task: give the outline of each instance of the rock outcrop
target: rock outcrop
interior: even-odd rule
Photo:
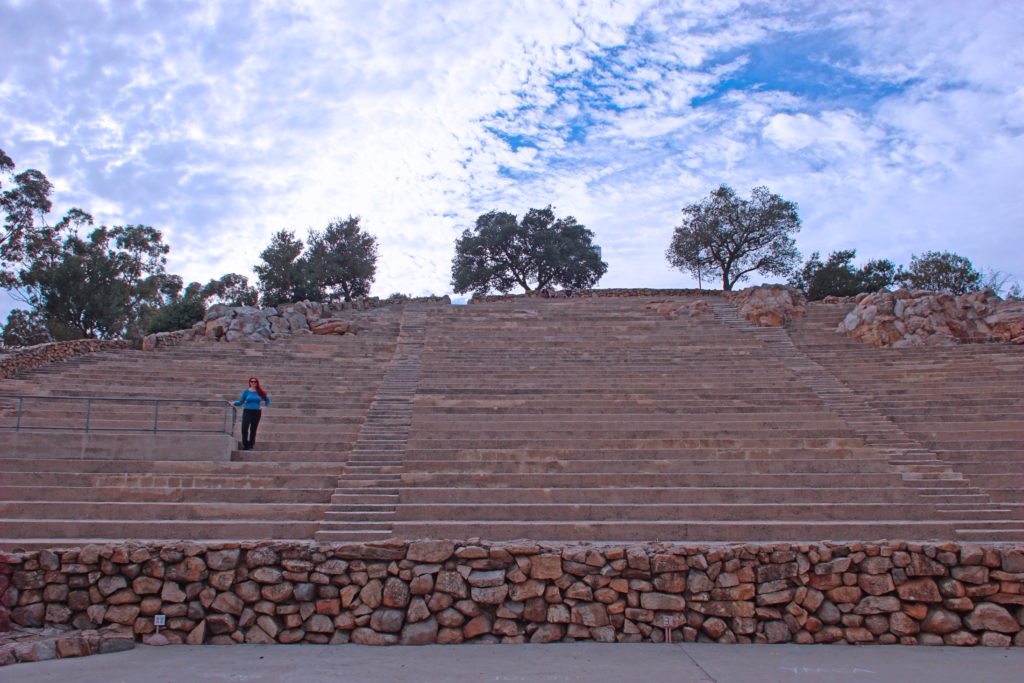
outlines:
[[[360,325],[350,317],[352,312],[396,305],[435,304],[450,304],[449,297],[427,296],[423,297],[382,300],[376,298],[329,304],[307,301],[279,305],[275,307],[260,308],[244,306],[229,306],[221,304],[211,306],[202,320],[189,329],[152,334],[142,340],[143,350],[174,346],[186,341],[231,342],[235,341],[266,342],[297,334],[336,335],[357,334]]]
[[[858,340],[878,347],[924,345],[949,345],[961,343],[983,343],[990,342],[1024,344],[1024,302],[1003,300],[990,290],[958,295],[921,290],[899,290],[894,292],[884,291],[856,296],[857,305],[837,327],[837,331]]]
[[[761,327],[782,327],[788,319],[802,318],[807,302],[805,295],[799,290],[782,285],[761,285],[734,292],[727,292],[726,296],[733,305],[737,307],[739,315],[747,319],[755,325]]]

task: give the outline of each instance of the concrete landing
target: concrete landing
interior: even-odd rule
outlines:
[[[616,681],[758,683],[801,681],[816,683],[887,682],[925,680],[931,683],[1018,680],[1024,665],[1024,649],[982,648],[814,645],[624,644],[573,643],[542,645],[477,645],[374,648],[367,646],[275,645],[137,647],[131,651],[78,659],[56,660],[5,667],[2,672],[5,683],[54,681],[84,683],[191,681],[263,681],[309,683],[324,681],[396,682],[545,681]]]

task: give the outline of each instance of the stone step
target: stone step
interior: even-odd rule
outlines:
[[[801,501],[797,504],[784,503],[614,504],[593,502],[589,504],[556,504],[504,503],[499,506],[491,505],[441,503],[421,504],[400,503],[396,506],[361,504],[342,510],[330,509],[325,512],[324,522],[390,520],[436,522],[443,525],[445,520],[475,519],[483,522],[512,519],[525,522],[542,521],[613,521],[620,522],[653,520],[724,521],[770,520],[774,522],[794,522],[811,519],[816,522],[833,521],[846,522],[880,520],[937,521],[936,509],[926,504],[868,503],[809,503]],[[999,519],[999,511],[967,511],[957,514],[943,513],[942,518],[983,521]]]
[[[62,518],[71,517],[80,520],[115,518],[136,521],[169,520],[199,521],[236,520],[263,520],[278,521],[291,520],[305,522],[316,520],[330,509],[329,505],[321,503],[204,502],[158,502],[150,501],[138,502],[116,501],[61,500],[59,507],[50,502],[10,501],[0,500],[0,518],[23,520],[35,522],[44,520],[51,516]]]
[[[145,540],[171,540],[242,539],[246,540],[312,538],[317,528],[317,521],[303,522],[292,520],[225,520],[221,519],[203,520],[146,520],[53,518],[42,520],[0,518],[0,528],[4,528],[4,541],[10,541],[22,538],[80,539],[98,537]]]
[[[5,485],[2,491],[5,498],[11,501],[45,501],[49,504],[66,501],[91,501],[103,503],[113,501],[143,503],[179,502],[184,503],[256,503],[265,504],[288,503],[305,503],[322,504],[328,502],[332,489],[324,487],[295,488],[275,488],[271,485],[246,488],[215,487],[121,486],[67,486],[61,487],[37,485]]]
[[[478,520],[411,522],[395,521],[387,535],[402,538],[417,538],[421,537],[463,539],[474,537],[498,540],[528,539],[532,540],[564,541],[584,538],[595,541],[633,541],[714,542],[783,541],[859,540],[863,539],[896,538],[911,540],[928,540],[958,538],[955,525],[933,522],[910,522],[901,520],[841,521],[814,522],[810,521],[778,522],[751,519],[726,521],[650,520],[645,522],[587,521],[572,522],[497,520],[482,522]],[[330,527],[324,526],[317,538],[325,538]]]

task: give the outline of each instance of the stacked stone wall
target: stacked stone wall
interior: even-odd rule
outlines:
[[[47,343],[20,348],[10,353],[0,356],[0,377],[7,378],[11,377],[22,371],[55,362],[67,360],[79,356],[106,350],[132,348],[135,344],[129,340],[106,340],[85,339],[79,340]]]
[[[662,642],[668,633],[674,640],[752,643],[853,643],[1024,646],[1024,545],[881,542],[715,545],[638,544],[634,545],[549,544],[528,542],[491,543],[471,541],[428,540],[335,545],[296,542],[117,544],[1,555],[4,602],[14,623],[27,627],[118,628],[142,640],[155,630],[153,616],[166,615],[165,637],[177,643],[322,643],[403,644],[593,640],[603,642]]]

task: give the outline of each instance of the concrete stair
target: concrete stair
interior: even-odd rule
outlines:
[[[378,527],[400,537],[430,536],[614,540],[796,540],[869,538],[1014,538],[1013,510],[971,482],[793,343],[786,331],[754,329],[723,300],[716,301],[712,318],[675,318],[651,313],[642,299],[554,301],[531,300],[430,312],[411,429],[388,480],[375,487],[342,479],[319,538],[371,538]]]
[[[1005,346],[878,350],[833,333],[850,306],[811,304],[807,316],[780,329],[754,328],[720,296],[708,295],[714,313],[691,316],[657,313],[658,306],[684,304],[685,297],[534,299],[459,307],[406,307],[377,312],[375,321],[356,337],[300,337],[270,344],[193,344],[152,353],[110,351],[39,369],[0,383],[0,393],[63,396],[219,398],[235,400],[247,375],[258,374],[273,397],[253,451],[232,452],[230,462],[214,462],[197,453],[189,459],[148,461],[93,453],[73,458],[50,452],[31,458],[5,457],[0,444],[0,546],[19,547],[106,538],[314,538],[320,541],[356,541],[403,537],[618,541],[623,540],[734,541],[881,539],[1024,540],[1024,352]],[[42,399],[23,411],[23,423],[74,427],[81,409]],[[104,427],[124,429],[152,421],[151,407],[134,406],[96,416]],[[218,421],[184,405],[161,408],[161,428],[193,427]],[[12,404],[0,397],[0,427],[12,420]]]
[[[135,351],[105,352],[34,370],[0,383],[0,393],[63,396],[193,398],[237,400],[248,376],[257,374],[272,398],[260,426],[254,451],[232,449],[230,462],[214,461],[201,452],[187,454],[188,460],[142,460],[125,453],[90,451],[85,459],[52,452],[29,458],[14,457],[0,446],[0,535],[3,547],[39,547],[108,539],[218,539],[311,538],[330,503],[331,496],[393,351],[398,329],[398,314],[382,314],[376,325],[356,336],[330,337],[303,336],[271,343],[191,344],[146,353]],[[78,427],[81,408],[68,401],[34,399],[23,406],[22,426]],[[152,423],[152,408],[128,401],[117,403],[121,410],[90,419],[90,427],[135,428]],[[167,404],[160,411],[160,429],[195,428],[221,420],[208,418],[205,423],[183,405]],[[9,425],[11,400],[0,399],[0,425]],[[184,438],[172,432],[159,432],[160,438]]]

